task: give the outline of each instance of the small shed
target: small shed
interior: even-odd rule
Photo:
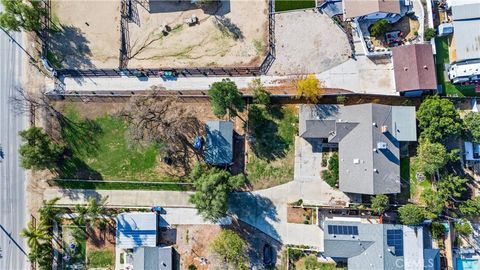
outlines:
[[[133,255],[133,269],[154,270],[172,270],[172,246],[167,246],[165,247],[143,247],[135,249]]]
[[[443,23],[438,26],[438,36],[447,36],[453,33],[454,32],[454,28],[452,23]]]
[[[155,213],[148,213],[134,212],[132,213],[123,213],[118,215],[116,221],[117,221],[116,240],[116,246],[120,248],[126,249],[140,247],[155,247],[157,240],[157,217]]]
[[[233,159],[233,123],[229,121],[224,121],[219,120],[215,121],[208,121],[206,124],[206,138],[204,154],[205,160],[208,164],[215,165],[228,165],[232,163]]]

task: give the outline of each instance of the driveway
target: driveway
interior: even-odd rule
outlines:
[[[328,15],[319,13],[312,10],[304,10],[275,14],[275,40],[276,58],[268,74],[275,75],[319,73],[338,65],[346,61],[352,53],[346,34],[333,21]]]

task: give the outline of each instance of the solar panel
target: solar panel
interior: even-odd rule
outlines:
[[[387,230],[387,245],[395,248],[394,255],[399,256],[403,256],[403,231],[401,230]]]
[[[344,235],[358,235],[358,227],[356,226],[351,226],[333,225],[328,225],[328,232],[329,234]]]

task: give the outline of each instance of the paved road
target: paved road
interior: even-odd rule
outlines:
[[[8,101],[15,88],[20,83],[22,60],[23,55],[18,45],[14,44],[4,32],[0,30],[0,141],[6,158],[0,164],[0,246],[1,250],[0,265],[0,269],[4,270],[18,270],[27,269],[26,244],[18,234],[25,225],[26,221],[25,184],[25,171],[20,167],[18,151],[20,140],[18,133],[20,130],[24,129],[26,121],[24,116],[20,116],[13,113]],[[20,33],[11,34],[21,45],[22,38]]]

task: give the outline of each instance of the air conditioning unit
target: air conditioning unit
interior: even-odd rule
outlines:
[[[378,142],[377,145],[377,149],[387,149],[387,143],[383,142]]]

